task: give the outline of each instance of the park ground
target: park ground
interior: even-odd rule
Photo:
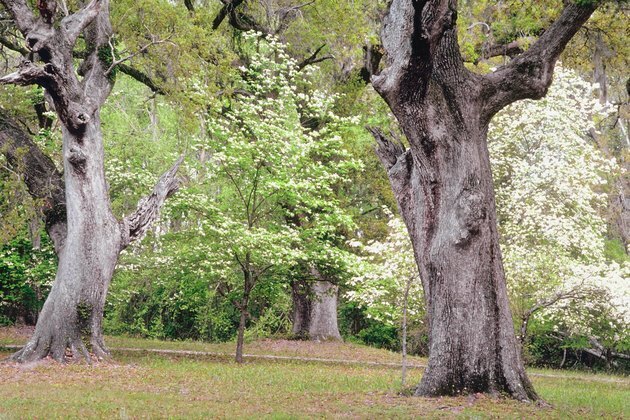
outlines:
[[[284,418],[327,417],[374,418],[610,418],[615,419],[630,418],[630,377],[551,370],[530,370],[531,379],[539,393],[552,407],[543,407],[481,395],[433,399],[406,396],[421,377],[425,359],[412,357],[409,362],[417,367],[410,370],[406,390],[401,386],[400,371],[394,364],[401,362],[397,353],[346,343],[315,343],[281,340],[258,340],[246,345],[246,363],[239,365],[231,361],[232,343],[214,344],[191,342],[169,342],[121,337],[108,337],[107,342],[113,351],[114,361],[90,366],[83,364],[61,365],[50,361],[24,366],[7,363],[0,364],[0,418],[248,418],[257,417]],[[10,346],[23,344],[30,333],[29,329],[0,328],[0,360],[10,355]]]

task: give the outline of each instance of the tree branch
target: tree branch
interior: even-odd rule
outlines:
[[[384,54],[383,45],[365,45],[363,48],[363,67],[360,69],[359,74],[362,80],[367,84],[371,83],[371,78],[379,73],[379,69],[380,63]]]
[[[224,5],[221,9],[218,14],[215,18],[212,25],[212,29],[216,31],[223,21],[229,14],[234,12],[235,8],[245,1],[243,0],[222,0]]]
[[[74,45],[78,37],[91,22],[98,16],[101,6],[102,0],[91,0],[91,2],[77,12],[62,19],[60,28],[61,27],[71,45]]]
[[[158,217],[165,200],[178,190],[180,183],[180,178],[176,176],[180,166],[184,159],[184,155],[182,155],[169,170],[162,175],[155,186],[151,194],[141,199],[138,204],[137,209],[134,213],[124,218],[122,222],[122,233],[123,237],[121,248],[122,250],[133,241],[142,238],[146,233],[151,225]]]
[[[35,199],[43,202],[43,212],[46,229],[58,254],[62,248],[66,237],[66,213],[64,184],[62,176],[56,168],[52,160],[42,152],[29,136],[6,112],[0,108],[0,151],[4,154],[11,169],[21,175],[31,196]]]
[[[558,58],[568,43],[599,5],[599,0],[581,6],[572,2],[566,5],[558,18],[532,46],[529,50],[515,58],[511,62],[482,78],[482,97],[485,101],[482,116],[487,122],[497,112],[511,103],[524,98],[539,99],[545,95],[552,81],[553,69]]]
[[[23,35],[26,35],[34,26],[36,22],[36,19],[30,7],[27,5],[25,0],[0,0],[0,1],[12,16],[18,28]]]
[[[29,51],[25,48],[9,39],[3,35],[0,35],[0,44],[13,51],[15,51],[19,53],[25,57],[29,54]]]
[[[44,85],[51,79],[51,75],[43,68],[37,66],[28,60],[22,60],[18,67],[18,71],[12,73],[0,78],[0,84],[12,84],[24,86],[33,84]]]
[[[129,66],[125,64],[119,64],[118,69],[122,73],[126,74],[146,86],[154,92],[158,94],[165,95],[166,91],[155,83],[152,78],[145,73],[133,67]]]
[[[326,43],[315,50],[315,52],[305,59],[298,64],[298,71],[300,71],[306,67],[310,65],[322,62],[330,59],[334,59],[334,55],[325,55],[318,58],[318,55],[326,45]]]
[[[392,131],[390,139],[378,128],[372,127],[367,127],[368,131],[373,135],[377,144],[375,151],[387,173],[392,189],[397,200],[400,211],[406,221],[413,220],[411,213],[414,205],[419,204],[413,202],[413,189],[411,184],[415,166],[413,162],[411,151],[406,149],[401,140]]]
[[[170,34],[167,38],[163,39],[154,40],[144,45],[136,51],[126,56],[119,59],[114,60],[107,70],[105,71],[105,75],[109,75],[114,68],[138,55],[143,53],[147,51],[151,46],[157,45],[165,43],[169,41],[173,34]]]
[[[494,44],[486,45],[482,46],[480,53],[480,57],[473,62],[476,64],[480,61],[489,59],[495,57],[507,56],[508,57],[513,58],[524,52],[524,51],[518,39],[507,44]]]

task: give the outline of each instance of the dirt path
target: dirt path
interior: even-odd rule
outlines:
[[[365,361],[342,359],[290,356],[265,355],[255,354],[244,354],[244,359],[255,360],[290,361],[309,362],[331,364],[335,364],[397,368],[402,368],[400,363]],[[153,349],[146,349],[121,347],[119,348],[111,348],[111,352],[128,353],[144,353],[176,356],[208,358],[214,359],[231,360],[234,356],[230,353],[183,350]],[[593,376],[563,375],[529,372],[528,376],[557,379],[576,380],[591,382],[610,383],[620,384],[630,386],[630,380],[607,378],[601,378]],[[17,350],[22,347],[18,345],[0,345],[0,349],[13,350]],[[426,365],[414,363],[407,365],[411,369],[425,369]]]

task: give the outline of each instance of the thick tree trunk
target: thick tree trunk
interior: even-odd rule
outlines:
[[[86,345],[99,358],[108,355],[102,340],[102,321],[105,299],[122,244],[121,228],[110,208],[103,163],[102,139],[98,115],[94,116],[82,135],[78,136],[66,129],[63,130],[64,150],[64,170],[66,198],[67,232],[65,244],[59,253],[59,265],[55,281],[40,315],[34,335],[24,349],[13,357],[22,362],[41,358],[49,355],[60,361],[64,359],[67,348],[80,352],[87,357]]]
[[[427,396],[450,395],[472,392],[508,393],[524,400],[537,399],[524,371],[509,309],[496,227],[496,217],[492,179],[486,143],[486,127],[476,125],[473,119],[464,124],[453,112],[450,100],[439,87],[432,83],[428,87],[431,99],[421,106],[408,106],[402,113],[407,118],[399,119],[413,148],[397,163],[406,167],[390,170],[390,176],[400,174],[399,169],[411,175],[405,183],[391,183],[410,234],[424,287],[429,321],[429,363],[416,394]],[[471,104],[464,112],[474,112],[475,105]]]
[[[310,340],[319,341],[341,341],[341,336],[338,329],[337,312],[337,308],[338,286],[326,280],[316,280],[312,285],[311,316],[309,328],[309,336]]]
[[[393,0],[384,24],[382,39],[388,58],[387,68],[372,80],[375,88],[390,106],[410,144],[409,151],[401,143],[389,140],[379,130],[372,130],[378,144],[377,153],[386,170],[412,242],[423,285],[429,323],[429,364],[415,394],[426,396],[453,395],[476,392],[504,393],[521,400],[530,401],[539,399],[525,373],[511,318],[498,238],[494,193],[487,143],[488,124],[494,114],[517,99],[543,97],[551,81],[555,62],[563,48],[595,9],[596,4],[580,6],[569,2],[558,19],[531,48],[494,72],[483,76],[471,73],[464,67],[457,40],[457,2],[452,0]]]
[[[293,323],[292,334],[296,337],[302,339],[309,339],[315,341],[340,341],[341,337],[338,327],[337,311],[338,287],[327,279],[317,268],[310,268],[311,279],[296,280],[291,283],[292,289],[293,311]]]
[[[64,173],[64,188],[59,185],[60,177],[53,165],[34,144],[21,136],[6,119],[0,118],[0,143],[6,135],[14,141],[28,146],[25,162],[35,162],[35,167],[24,171],[33,178],[26,180],[31,194],[37,197],[45,193],[47,185],[52,184],[51,195],[47,200],[45,213],[47,229],[53,240],[60,261],[55,281],[38,320],[34,335],[24,348],[14,355],[13,359],[24,362],[51,356],[63,362],[69,349],[72,356],[81,355],[91,361],[88,348],[99,358],[107,355],[102,336],[103,309],[107,292],[120,251],[133,240],[143,236],[164,202],[178,187],[177,171],[182,159],[161,177],[152,194],[140,201],[136,212],[119,222],[112,214],[104,170],[104,154],[99,111],[111,91],[113,81],[99,53],[102,48],[109,48],[112,35],[108,0],[92,0],[77,12],[56,22],[56,2],[38,1],[39,17],[35,15],[25,0],[0,0],[25,38],[27,46],[44,64],[23,60],[16,72],[0,78],[0,84],[37,85],[45,88],[47,96],[53,104],[62,126]],[[78,36],[83,36],[88,52],[77,71],[74,66],[73,49]],[[10,147],[7,155],[10,161],[12,153]],[[58,198],[62,190],[66,197]]]
[[[292,321],[293,319],[292,332],[293,336],[299,339],[308,339],[311,317],[311,298],[310,283],[305,280],[295,280],[291,282],[292,300],[293,305],[292,310]]]

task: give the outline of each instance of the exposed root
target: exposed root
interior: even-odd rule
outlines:
[[[21,349],[12,355],[6,360],[10,361],[25,364],[38,361],[49,357],[59,363],[74,363],[85,362],[89,364],[110,359],[110,354],[104,344],[102,337],[92,336],[89,349],[81,338],[77,336],[72,338],[62,338],[49,335],[42,337],[36,335]]]
[[[109,351],[105,345],[102,335],[93,334],[90,343],[92,352],[98,361],[107,361],[111,360],[111,355]]]

